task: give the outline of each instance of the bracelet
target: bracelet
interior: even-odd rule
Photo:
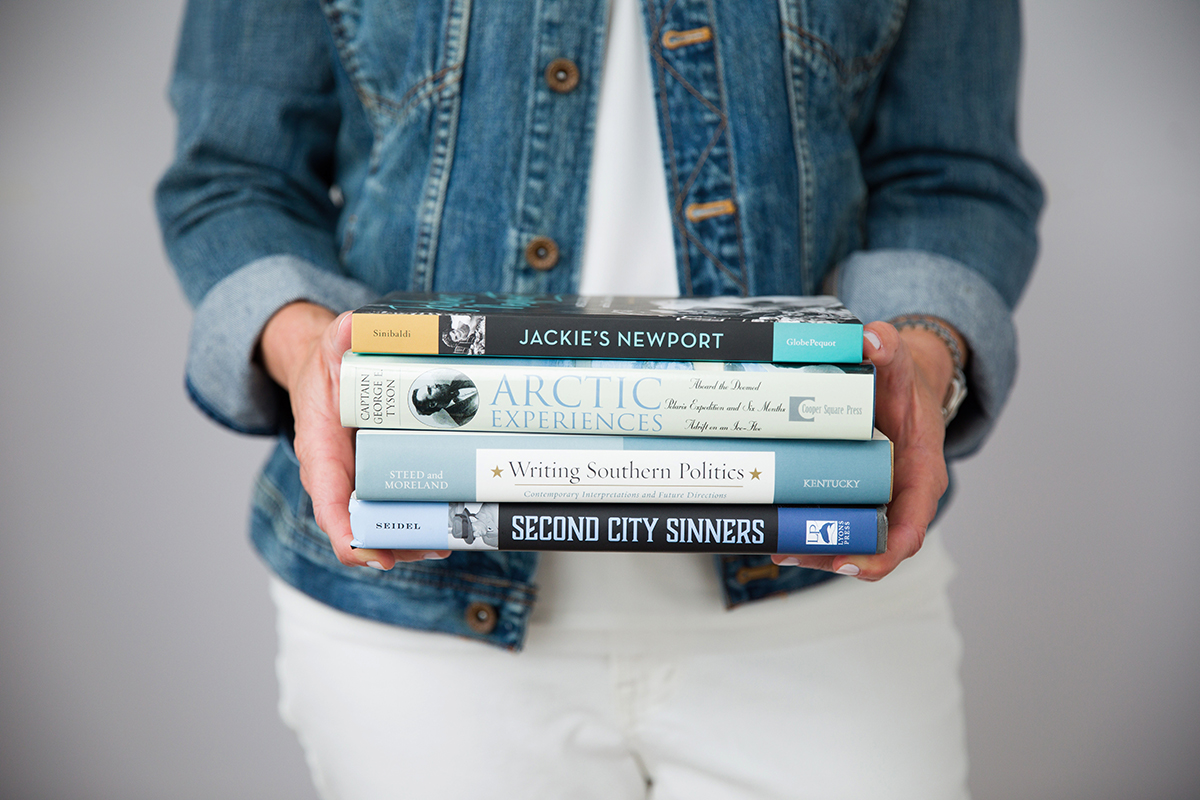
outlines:
[[[967,396],[967,384],[964,369],[965,362],[962,351],[954,334],[948,326],[939,319],[923,315],[905,315],[889,320],[898,331],[905,328],[921,328],[937,335],[947,347],[951,355],[954,368],[954,372],[942,405],[943,423],[948,425],[953,419]]]

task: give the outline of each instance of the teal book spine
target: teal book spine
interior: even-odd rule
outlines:
[[[361,501],[467,502],[532,502],[882,505],[890,501],[892,485],[892,443],[877,430],[871,440],[702,439],[679,437],[609,436],[360,430],[356,438],[356,493]]]
[[[350,507],[353,547],[383,549],[576,551],[611,552],[700,552],[730,554],[875,554],[886,550],[887,520],[885,507],[851,507],[752,505],[705,506],[674,504],[465,503],[369,502],[351,498]]]

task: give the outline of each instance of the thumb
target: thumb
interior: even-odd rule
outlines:
[[[881,321],[875,321],[864,326],[864,357],[878,367],[885,367],[891,364],[900,349],[901,341],[897,330],[889,323]]]
[[[339,315],[330,326],[332,330],[331,348],[339,357],[351,347],[352,340],[351,311],[347,311]]]
[[[323,334],[320,346],[320,351],[327,368],[336,383],[339,379],[341,363],[343,355],[351,346],[351,326],[350,321],[352,312],[347,311],[341,314],[330,323]]]

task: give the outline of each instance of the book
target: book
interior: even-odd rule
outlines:
[[[352,497],[350,506],[353,548],[462,550],[545,550],[632,552],[702,552],[738,554],[875,554],[886,550],[887,524],[886,507],[848,507],[749,505],[700,506],[687,504],[658,505],[569,503],[476,503],[368,502]]]
[[[892,443],[878,430],[870,440],[749,439],[509,433],[452,433],[362,429],[356,433],[356,489],[358,498],[367,501],[473,502],[532,502],[881,505],[890,501],[892,483]]]
[[[475,358],[369,355],[345,353],[341,366],[340,417],[346,427],[462,431],[724,437],[870,439],[873,431],[875,374],[873,364],[805,365],[746,362],[702,362]]]
[[[506,294],[394,293],[356,310],[352,316],[352,351],[362,353],[502,357],[846,363],[861,363],[863,324],[834,297],[825,296],[799,297],[794,296],[653,298],[562,295],[535,296]]]

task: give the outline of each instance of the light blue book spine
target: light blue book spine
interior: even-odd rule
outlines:
[[[356,497],[366,501],[473,502],[765,503],[776,504],[881,505],[890,501],[892,486],[892,443],[881,433],[866,441],[757,439],[708,439],[665,437],[359,430],[357,434],[356,467]]]

